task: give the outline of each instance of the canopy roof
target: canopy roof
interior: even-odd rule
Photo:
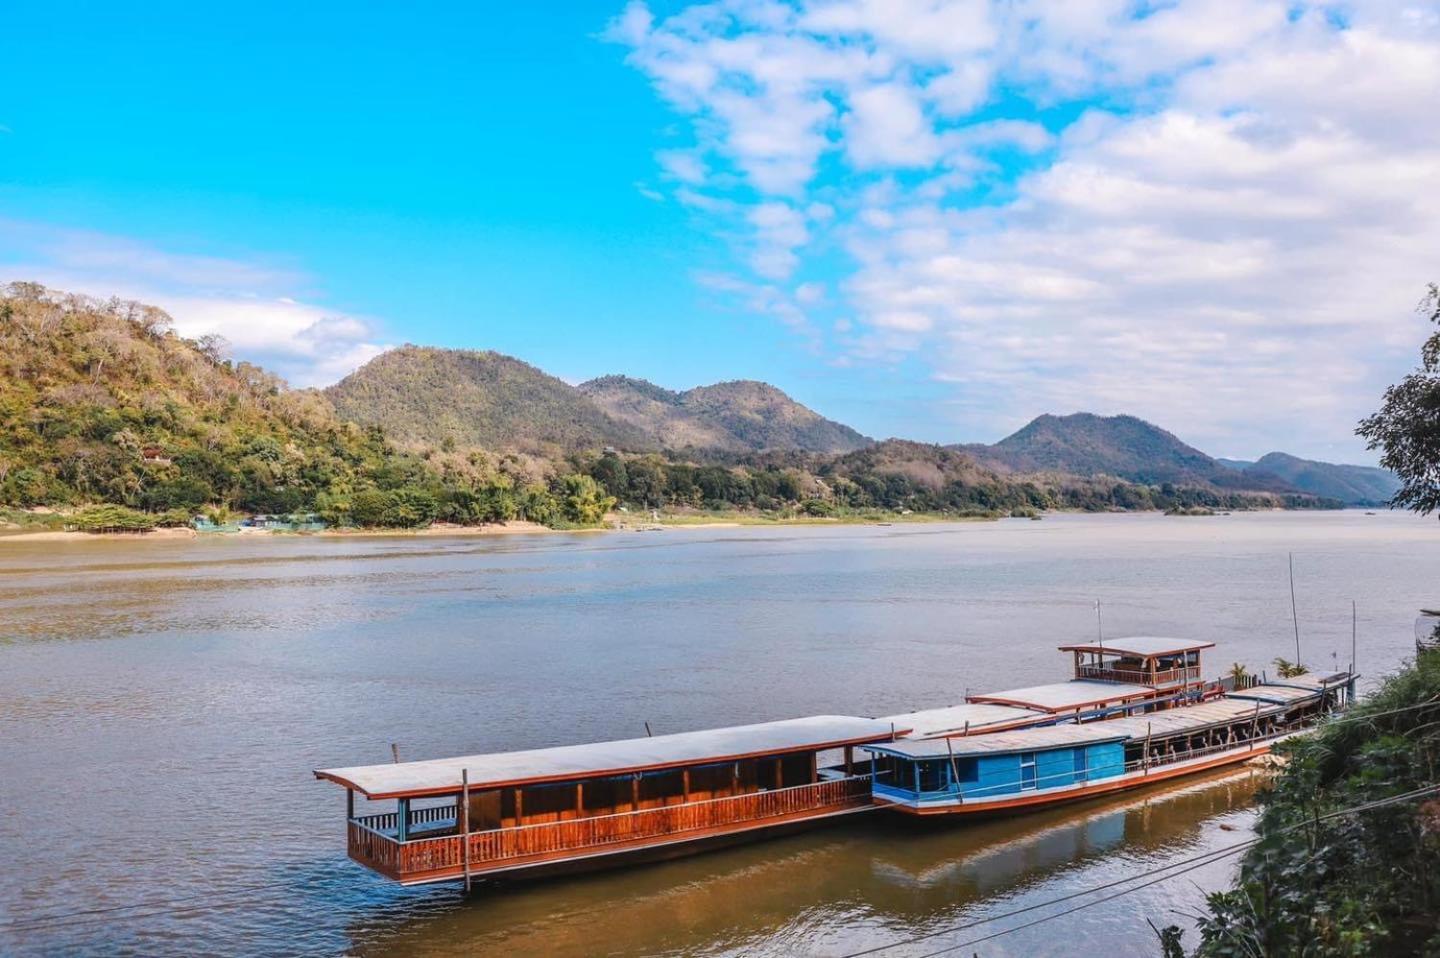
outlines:
[[[882,721],[893,722],[897,728],[911,730],[903,737],[912,738],[925,738],[948,734],[961,734],[968,727],[972,733],[1048,720],[1048,714],[1034,710],[1004,705],[972,703],[931,709],[884,717]]]
[[[1102,724],[1120,733],[1129,740],[1140,740],[1147,736],[1162,737],[1196,731],[1257,716],[1264,717],[1283,710],[1278,706],[1257,701],[1221,698],[1207,702],[1135,716],[1108,720]]]
[[[1215,643],[1174,638],[1147,636],[1135,636],[1107,639],[1102,642],[1067,645],[1059,647],[1061,651],[1094,652],[1108,654],[1124,654],[1144,658],[1155,656],[1173,655],[1215,647]]]
[[[1007,705],[1053,713],[1106,703],[1153,697],[1157,696],[1157,689],[1149,686],[1097,680],[1078,679],[1065,682],[969,696],[970,702]]]
[[[948,758],[952,754],[958,757],[967,757],[1027,752],[1123,740],[1127,733],[1114,727],[1114,721],[1067,724],[993,733],[980,736],[898,741],[862,746],[866,751],[912,759]]]
[[[1268,684],[1253,686],[1249,688],[1230,693],[1227,697],[1283,704],[1293,704],[1319,695],[1319,688],[1307,688],[1285,685]]]
[[[1346,682],[1350,677],[1348,671],[1319,673],[1307,672],[1293,676],[1270,679],[1266,684],[1272,686],[1289,686],[1318,691]]]
[[[1265,717],[1282,711],[1278,706],[1257,701],[1223,698],[1208,702],[1135,716],[1081,724],[1065,724],[993,733],[974,737],[942,739],[908,740],[864,746],[866,751],[914,759],[948,757],[952,752],[957,757],[1039,751],[1112,741],[1139,741],[1149,736],[1160,738],[1232,723],[1253,717]]]
[[[608,742],[390,764],[316,770],[314,775],[357,790],[372,799],[453,793],[460,790],[462,770],[468,771],[471,787],[484,788],[567,781],[729,761],[795,751],[818,750],[890,739],[893,727],[888,720],[841,716],[815,716],[781,721]]]

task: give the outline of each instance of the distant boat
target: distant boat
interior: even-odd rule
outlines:
[[[1308,730],[1332,712],[1350,704],[1355,678],[1347,671],[1321,675],[1305,674],[1245,688],[1202,703],[1098,722],[1063,724],[983,736],[900,741],[865,746],[872,756],[872,791],[877,802],[897,812],[923,816],[988,814],[1045,807],[1134,788],[1245,761],[1268,753],[1275,744]]]

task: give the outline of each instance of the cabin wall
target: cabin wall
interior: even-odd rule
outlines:
[[[1091,780],[1116,776],[1123,773],[1125,756],[1123,742],[1111,742],[1091,745],[1087,747],[1087,780]]]
[[[470,823],[472,832],[609,815],[748,794],[763,790],[811,784],[816,780],[816,758],[811,751],[771,757],[647,773],[563,783],[550,783],[519,788],[474,790],[470,798]]]
[[[972,785],[965,785],[961,795],[972,795],[978,798],[984,798],[1016,792],[1020,791],[1021,768],[1019,754],[981,756],[978,760],[978,780]]]
[[[1071,785],[1076,781],[1074,754],[1076,750],[1072,748],[1065,748],[1039,752],[1035,755],[1037,776],[1036,789],[1043,789],[1061,787]]]

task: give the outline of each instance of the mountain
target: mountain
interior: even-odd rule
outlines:
[[[1015,473],[1060,473],[1086,477],[1107,475],[1145,484],[1197,484],[1226,489],[1247,489],[1278,492],[1293,491],[1282,479],[1260,472],[1249,474],[1231,469],[1163,429],[1137,417],[1125,415],[1103,417],[1085,412],[1064,416],[1042,415],[997,444],[960,446],[983,463],[995,464]]]
[[[1374,506],[1387,504],[1401,485],[1397,476],[1388,470],[1357,465],[1335,464],[1304,459],[1280,452],[1271,452],[1255,462],[1232,460],[1217,460],[1226,466],[1248,474],[1263,473],[1277,477],[1300,491],[1338,499],[1349,505]]]
[[[732,381],[675,392],[642,380],[621,376],[606,376],[581,384],[579,389],[612,418],[627,423],[645,435],[653,444],[674,449],[690,447],[738,452],[780,449],[827,453],[844,453],[868,446],[871,440],[849,427],[823,417],[769,384],[753,381]]]
[[[494,450],[559,451],[568,452],[611,445],[630,450],[652,449],[655,444],[640,430],[605,413],[576,388],[524,362],[496,352],[444,349],[408,345],[385,352],[323,392],[342,418],[377,426],[401,443],[437,446],[450,442],[460,447],[480,447]]]
[[[50,290],[33,283],[13,283],[0,288],[0,506],[63,506],[102,501],[153,512],[190,511],[215,503],[253,511],[286,512],[311,507],[327,489],[363,486],[383,472],[403,474],[382,439],[337,418],[329,402],[311,390],[291,390],[282,380],[249,363],[224,360],[218,340],[188,340],[173,333],[171,318],[156,307],[116,300],[100,301]]]

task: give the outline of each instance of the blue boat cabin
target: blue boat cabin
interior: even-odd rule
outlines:
[[[872,754],[875,795],[908,803],[971,801],[994,799],[1025,792],[1061,788],[1117,776],[1125,772],[1124,736],[1106,731],[1095,725],[1062,725],[1010,733],[998,733],[970,738],[901,741],[866,747]]]

